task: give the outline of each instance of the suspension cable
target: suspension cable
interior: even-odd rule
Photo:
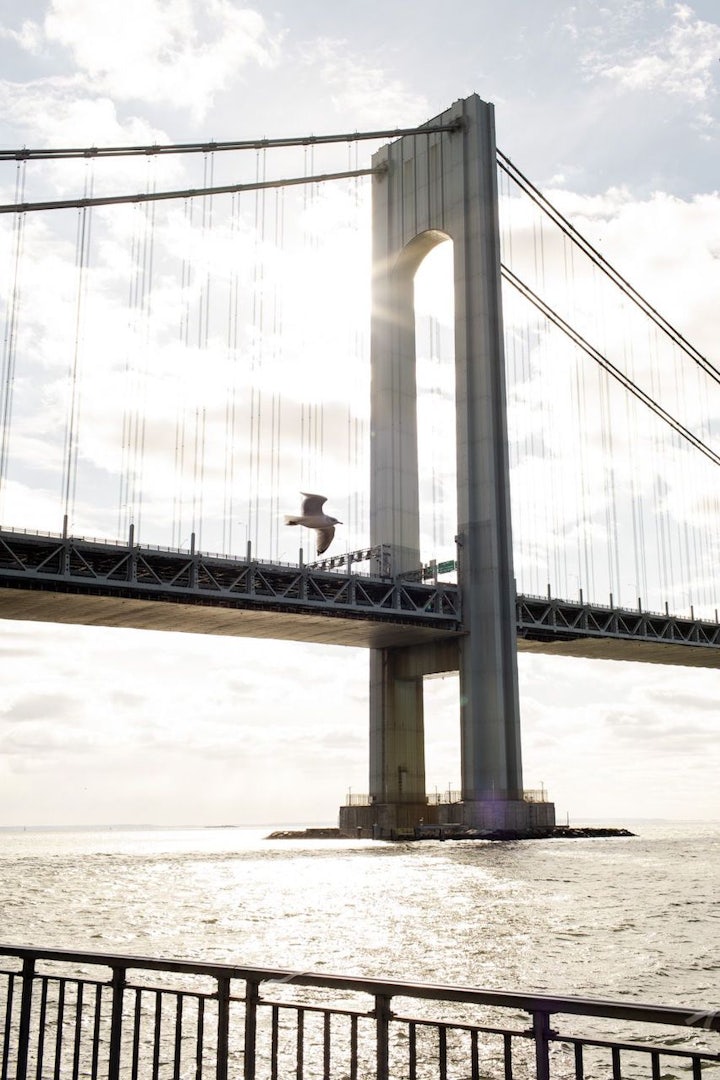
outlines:
[[[87,272],[90,262],[90,242],[92,215],[87,208],[82,208],[77,221],[75,264],[77,278],[76,291],[73,350],[68,375],[68,402],[65,429],[65,458],[61,492],[64,516],[71,524],[75,508],[80,437],[81,389],[80,369],[83,357],[84,331],[83,319],[87,288]],[[92,175],[85,178],[85,188],[91,190],[94,179]]]
[[[715,464],[720,465],[720,455],[713,450],[669,413],[609,360],[591,345],[508,268],[502,263],[501,268],[502,276],[564,333],[637,398],[654,412],[679,434],[707,457]]]
[[[498,166],[510,176],[514,181],[592,261],[608,277],[638,306],[699,366],[716,382],[720,384],[720,371],[654,308],[590,243],[547,199],[517,167],[503,154],[498,149],[497,154]]]
[[[95,206],[190,198],[220,194],[231,194],[239,192],[261,189],[285,187],[365,176],[383,174],[387,171],[385,166],[364,169],[322,174],[313,176],[293,177],[214,187],[208,187],[157,192],[157,191],[127,195],[55,200],[27,203],[0,204],[0,213],[21,213],[34,211],[92,207]]]
[[[4,493],[4,489],[7,473],[13,404],[18,325],[21,301],[22,262],[25,227],[25,218],[21,215],[13,221],[13,248],[10,260],[10,286],[5,321],[5,327],[0,368],[0,494]],[[16,173],[15,194],[17,199],[21,198],[25,187],[25,163],[17,165]]]
[[[260,150],[264,149],[390,139],[406,136],[459,131],[464,124],[459,118],[448,124],[426,124],[418,127],[383,129],[373,131],[323,135],[311,135],[280,138],[265,138],[253,140],[213,141],[179,144],[105,147],[20,149],[0,151],[0,160],[41,160],[71,158],[90,158],[197,153],[212,153],[223,151]]]

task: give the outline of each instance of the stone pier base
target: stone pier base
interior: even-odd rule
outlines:
[[[505,833],[531,836],[544,834],[555,826],[555,805],[549,802],[530,802],[519,800],[484,800],[430,805],[423,803],[390,803],[340,807],[339,828],[341,836],[381,840],[418,839],[435,834],[435,826],[456,834],[466,830],[479,833]]]

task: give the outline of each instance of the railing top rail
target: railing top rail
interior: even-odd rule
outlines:
[[[703,1012],[687,1007],[644,1004],[476,988],[330,974],[180,960],[167,960],[120,954],[0,945],[0,955],[15,957],[23,960],[52,961],[98,965],[113,969],[158,971],[205,975],[216,978],[243,980],[253,984],[276,982],[366,993],[373,996],[419,998],[469,1003],[514,1009],[530,1013],[587,1015],[636,1022],[700,1027],[720,1033],[720,1010]]]

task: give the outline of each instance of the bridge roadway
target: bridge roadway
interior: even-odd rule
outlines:
[[[436,656],[437,670],[455,670],[458,641],[463,632],[460,594],[456,583],[418,581],[354,572],[349,564],[333,569],[309,565],[298,566],[134,544],[132,540],[117,542],[0,529],[0,618],[289,640],[372,648],[428,644]],[[719,622],[519,594],[516,603],[518,650],[579,657],[720,668],[720,626]]]

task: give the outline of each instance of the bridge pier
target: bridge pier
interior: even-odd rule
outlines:
[[[404,650],[400,649],[372,650],[370,661],[370,796],[377,803],[392,803],[408,805],[425,804],[425,770],[423,692],[422,677],[402,675],[399,671]]]
[[[459,102],[429,123],[446,130],[403,137],[378,151],[372,163],[383,170],[373,181],[373,307],[371,337],[371,544],[390,546],[395,576],[415,571],[420,567],[414,276],[425,255],[439,243],[452,240],[455,295],[456,441],[458,505],[458,572],[464,632],[451,659],[447,646],[438,645],[441,656],[432,656],[432,647],[374,651],[370,670],[370,800],[366,817],[382,831],[389,820],[414,819],[415,826],[437,812],[425,800],[422,676],[440,670],[460,670],[462,802],[452,807],[465,826],[528,831],[538,815],[523,798],[514,583],[511,532],[494,109],[475,95]],[[545,804],[545,818],[555,820],[552,804]]]

